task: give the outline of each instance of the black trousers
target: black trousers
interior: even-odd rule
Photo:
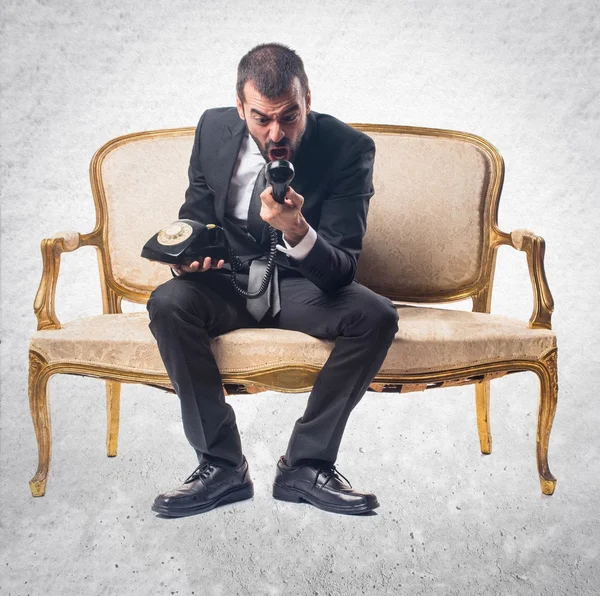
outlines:
[[[213,270],[172,279],[156,288],[147,304],[150,317],[150,326],[172,384],[181,402],[182,420],[186,437],[200,459],[207,459],[223,466],[238,466],[242,461],[242,447],[233,409],[225,400],[220,373],[210,348],[210,338],[242,327],[275,327],[304,332],[312,336],[335,341],[335,346],[316,381],[302,417],[296,421],[286,452],[286,461],[294,466],[313,460],[335,463],[347,420],[381,366],[397,330],[397,310],[390,301],[355,282],[332,293],[325,293],[304,277],[283,277],[280,281],[281,311],[274,319],[268,316],[258,324],[245,309],[245,300],[235,293],[225,272]]]

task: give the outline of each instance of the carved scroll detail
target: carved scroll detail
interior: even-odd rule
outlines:
[[[557,359],[557,350],[553,349],[539,362],[544,366],[538,374],[540,381],[540,395],[536,439],[536,450],[538,470],[542,492],[547,495],[553,495],[556,484],[556,479],[550,471],[548,463],[548,454],[549,440],[556,409],[558,396]]]
[[[45,495],[45,490],[50,462],[51,448],[51,427],[50,414],[47,401],[47,384],[49,376],[45,371],[48,367],[46,360],[35,352],[29,351],[29,395],[31,415],[38,444],[38,467],[35,475],[30,481],[30,488],[33,496],[41,496]]]
[[[516,230],[511,233],[511,245],[517,250],[526,252],[529,272],[533,290],[533,310],[530,320],[530,327],[551,329],[551,318],[554,307],[554,301],[546,278],[544,261],[545,251],[545,243],[544,239],[527,230]]]

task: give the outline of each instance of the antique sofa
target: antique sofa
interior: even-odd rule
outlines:
[[[367,233],[356,279],[396,302],[401,310],[397,336],[371,390],[405,392],[473,383],[481,452],[490,453],[490,380],[513,372],[530,371],[538,376],[540,388],[536,444],[537,465],[543,494],[553,494],[556,482],[548,467],[548,444],[557,401],[557,351],[555,334],[551,330],[552,298],[544,271],[544,240],[526,229],[505,233],[498,228],[497,215],[504,174],[503,160],[495,148],[483,138],[461,132],[401,126],[353,125],[373,137],[378,151],[374,176],[375,193],[369,213]],[[155,287],[172,276],[167,267],[140,258],[143,242],[167,223],[175,220],[187,186],[187,170],[194,132],[193,127],[131,134],[111,140],[97,151],[90,164],[90,177],[98,221],[91,233],[63,232],[42,241],[43,274],[34,305],[39,330],[31,337],[29,352],[29,394],[31,411],[39,449],[39,466],[29,485],[34,496],[44,496],[51,454],[51,428],[47,388],[49,378],[57,373],[96,377],[106,382],[108,457],[117,455],[121,383],[140,383],[172,390],[148,324],[147,312],[121,313],[122,299],[144,304]],[[241,329],[212,340],[227,392],[255,393],[266,389],[289,392],[308,392],[334,343],[287,330]],[[60,323],[55,312],[55,293],[62,254],[86,245],[97,248],[104,314]],[[532,285],[534,307],[529,322],[489,314],[497,249],[505,244],[525,253]],[[443,303],[472,298],[472,312],[424,306],[428,303]]]

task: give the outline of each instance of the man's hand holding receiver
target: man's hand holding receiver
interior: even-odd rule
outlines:
[[[260,213],[260,217],[268,224],[282,232],[287,243],[292,247],[297,245],[307,234],[309,227],[301,212],[304,201],[303,196],[295,192],[292,187],[288,187],[283,204],[278,202],[273,197],[273,188],[269,185],[260,195],[262,205]]]

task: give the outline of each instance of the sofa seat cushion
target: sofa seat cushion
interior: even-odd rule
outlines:
[[[505,360],[536,360],[556,345],[555,333],[544,329],[530,329],[526,322],[496,315],[414,306],[399,306],[399,330],[380,372],[384,374],[431,372]],[[50,363],[71,363],[100,366],[120,370],[154,374],[166,374],[156,344],[148,326],[147,312],[95,316],[71,321],[58,330],[37,331],[31,339],[30,348],[41,355]],[[299,332],[277,329],[238,329],[212,340],[213,351],[222,373],[244,372],[291,365],[323,366],[335,342],[314,338]]]

